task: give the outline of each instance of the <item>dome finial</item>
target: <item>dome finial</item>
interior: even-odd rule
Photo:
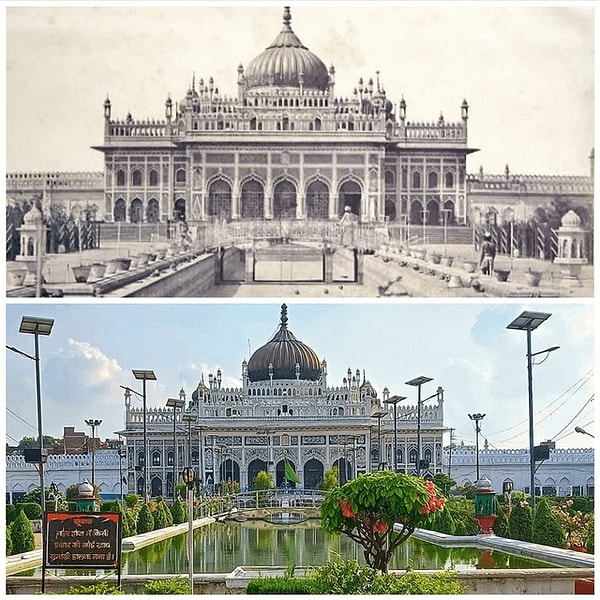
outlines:
[[[290,8],[291,7],[288,6],[284,7],[283,22],[286,27],[290,27],[291,17],[291,13]]]
[[[288,319],[287,314],[287,306],[284,302],[281,307],[281,316],[280,323],[282,328],[285,329],[287,328]]]

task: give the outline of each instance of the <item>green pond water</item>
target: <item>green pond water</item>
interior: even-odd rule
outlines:
[[[213,524],[196,530],[194,540],[194,573],[228,573],[239,566],[316,566],[338,557],[354,559],[365,565],[362,548],[345,536],[326,533],[320,528],[318,519],[295,525],[272,525],[262,521],[254,520],[240,523],[231,521]],[[521,568],[549,568],[550,564],[494,551],[483,557],[479,548],[445,548],[415,539],[411,538],[395,552],[390,569],[405,569],[411,562],[414,569],[440,569],[451,568],[459,570],[483,568],[516,569]],[[183,534],[122,555],[123,574],[186,573],[188,569],[186,546],[187,534]]]

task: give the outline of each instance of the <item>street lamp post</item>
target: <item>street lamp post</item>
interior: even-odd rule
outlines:
[[[185,397],[180,393],[180,398],[168,398],[165,406],[173,408],[173,444],[174,448],[173,467],[173,504],[176,500],[176,487],[178,468],[178,452],[176,432],[176,411],[184,407],[185,405]]]
[[[120,501],[122,507],[123,505],[123,483],[122,464],[122,460],[126,455],[126,450],[120,445],[118,449],[119,463],[119,468],[120,490]]]
[[[393,462],[394,468],[394,472],[398,472],[398,464],[397,460],[398,458],[397,435],[397,402],[407,399],[403,396],[389,396],[389,391],[386,386],[383,391],[384,404],[393,406],[394,435],[394,441],[393,445],[394,449],[394,458]]]
[[[533,399],[533,384],[532,369],[533,363],[532,358],[536,355],[557,350],[557,346],[535,353],[531,353],[531,332],[548,319],[552,313],[547,313],[524,311],[507,326],[507,329],[519,330],[527,332],[527,362],[528,384],[529,433],[530,471],[530,491],[532,502],[532,509],[535,509],[535,470],[534,447],[534,422]]]
[[[417,420],[417,446],[416,469],[417,476],[420,476],[421,462],[421,405],[423,401],[421,399],[421,386],[433,379],[425,376],[420,376],[418,377],[406,382],[406,385],[416,386],[418,389]]]
[[[38,317],[23,316],[21,322],[19,329],[19,333],[25,333],[34,335],[34,342],[35,354],[32,356],[16,348],[9,346],[5,346],[10,350],[34,361],[35,365],[36,385],[37,421],[38,427],[39,447],[38,466],[40,482],[40,501],[42,512],[42,525],[41,532],[43,553],[45,557],[45,526],[44,522],[46,506],[45,499],[44,465],[45,459],[44,450],[42,410],[41,383],[40,369],[39,340],[39,335],[50,336],[54,323],[54,319],[50,319]],[[45,590],[45,570],[42,568],[42,577],[41,588],[42,594]]]
[[[479,452],[479,434],[481,430],[479,425],[480,421],[487,415],[479,413],[474,414],[468,414],[469,418],[475,422],[476,434],[476,481],[479,481],[480,475]]]
[[[188,466],[183,469],[182,474],[182,478],[187,487],[188,511],[188,535],[187,542],[188,562],[189,580],[190,590],[193,595],[194,589],[193,583],[194,572],[193,563],[194,551],[193,528],[194,496],[194,489],[196,477],[194,469]]]
[[[196,422],[197,418],[197,414],[192,412],[184,412],[182,415],[182,421],[187,422],[188,424],[188,464],[191,468],[192,462],[192,452],[191,431],[192,423]]]
[[[389,413],[383,410],[379,410],[372,413],[371,416],[372,418],[376,418],[378,422],[378,463],[377,470],[381,470],[383,462],[382,463],[381,440],[381,419]]]
[[[590,436],[590,437],[595,438],[595,436],[582,428],[578,426],[576,426],[574,430],[577,434],[578,433]]]
[[[92,456],[91,467],[91,483],[95,492],[95,428],[100,426],[103,420],[95,419],[86,419],[85,422],[91,429],[91,452]],[[89,452],[89,446],[88,449]]]
[[[143,388],[142,392],[143,408],[143,435],[144,457],[144,497],[146,504],[149,499],[149,493],[148,476],[149,472],[148,463],[148,448],[146,414],[146,381],[151,380],[155,381],[157,378],[155,372],[151,370],[132,369],[133,376],[138,380],[142,380]]]

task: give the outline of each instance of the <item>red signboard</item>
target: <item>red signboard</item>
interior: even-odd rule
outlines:
[[[46,517],[46,535],[45,568],[83,568],[118,569],[121,555],[121,515],[117,513],[99,513],[47,512]]]

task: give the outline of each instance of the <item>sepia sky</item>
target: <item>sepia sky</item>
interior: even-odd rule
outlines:
[[[416,405],[417,390],[404,382],[422,375],[434,379],[423,386],[422,399],[434,394],[440,385],[444,390],[444,425],[455,430],[456,443],[473,444],[475,435],[468,413],[484,413],[481,443],[487,440],[492,448],[528,448],[527,333],[505,329],[525,309],[552,314],[532,335],[532,353],[560,345],[558,351],[534,357],[533,379],[536,444],[551,438],[559,448],[591,447],[591,437],[573,432],[577,425],[594,434],[594,306],[592,302],[551,301],[487,303],[413,302],[408,299],[402,302],[350,303],[288,302],[289,330],[327,362],[328,386],[341,386],[348,370],[364,372],[380,398],[386,385],[392,395],[407,396],[405,404]],[[183,386],[189,398],[201,379],[221,368],[224,387],[241,387],[241,363],[271,338],[279,323],[281,302],[230,302],[94,303],[47,302],[12,304],[6,306],[6,344],[34,354],[33,336],[17,333],[23,315],[56,319],[51,336],[39,338],[44,434],[62,438],[64,425],[89,432],[84,419],[102,419],[100,434],[103,440],[124,428],[123,384],[141,392],[141,382],[134,379],[131,369],[153,369],[158,380],[147,384],[147,407],[164,407],[168,397],[176,397]],[[6,442],[13,445],[24,436],[37,437],[34,364],[26,358],[6,350]]]
[[[346,2],[128,3],[20,3],[6,1],[6,171],[102,170],[102,154],[90,148],[103,142],[103,101],[110,95],[113,118],[164,118],[164,103],[169,93],[175,102],[183,98],[195,72],[197,81],[212,76],[221,93],[235,95],[238,64],[246,65],[275,39],[281,28],[283,4],[291,5],[292,27],[303,43],[327,65],[336,67],[336,97],[349,97],[361,76],[366,82],[379,71],[381,84],[395,105],[405,97],[408,122],[436,121],[442,112],[446,121],[459,121],[462,99],[469,101],[469,145],[480,150],[468,157],[468,171],[503,172],[506,163],[513,173],[588,175],[590,150],[594,144],[594,3],[567,3],[561,7],[543,3],[446,3]]]

